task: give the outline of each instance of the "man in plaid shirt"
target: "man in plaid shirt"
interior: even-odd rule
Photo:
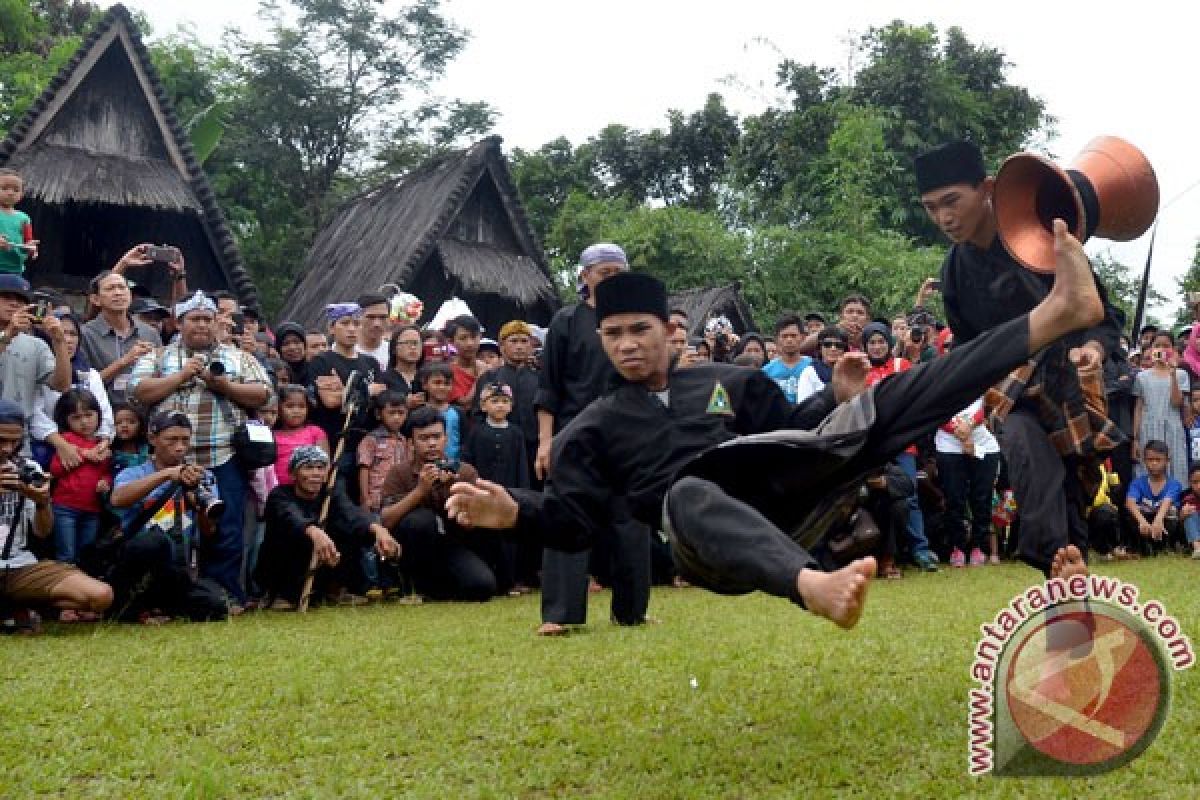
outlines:
[[[237,429],[246,424],[249,413],[265,405],[270,395],[269,379],[256,358],[232,346],[218,343],[215,336],[216,305],[199,290],[193,297],[176,305],[175,314],[180,333],[178,341],[139,359],[130,377],[129,388],[139,403],[152,411],[176,410],[186,415],[192,423],[195,464],[210,469],[217,480],[219,494],[226,504],[213,545],[201,554],[201,574],[217,582],[231,595],[235,611],[247,601],[240,578],[243,549],[243,513],[248,484],[247,470],[234,458],[232,439]]]

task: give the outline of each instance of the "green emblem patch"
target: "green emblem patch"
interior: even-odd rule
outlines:
[[[727,391],[719,381],[715,385],[708,404],[707,413],[713,414],[732,415],[734,414]]]

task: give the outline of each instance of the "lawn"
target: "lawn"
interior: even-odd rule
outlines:
[[[656,589],[651,611],[663,624],[624,630],[607,623],[608,594],[593,596],[591,625],[583,632],[558,640],[536,639],[537,597],[495,601],[484,606],[441,604],[317,610],[307,615],[257,614],[217,624],[174,624],[158,629],[111,625],[48,627],[41,636],[0,639],[3,699],[0,745],[0,794],[5,798],[52,797],[338,798],[609,797],[625,798],[906,797],[1196,797],[1200,774],[1195,745],[1200,733],[1196,670],[1176,674],[1172,712],[1162,734],[1145,755],[1118,772],[1087,780],[971,778],[966,775],[966,704],[971,656],[980,624],[1039,576],[1024,567],[1007,565],[876,582],[863,623],[849,634],[765,595],[726,599],[695,589]],[[1102,571],[1138,584],[1144,598],[1159,598],[1195,641],[1200,641],[1200,564],[1175,557],[1102,566]]]

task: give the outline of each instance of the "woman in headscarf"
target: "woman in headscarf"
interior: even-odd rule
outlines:
[[[294,322],[287,321],[280,324],[275,331],[277,351],[288,369],[290,383],[305,385],[309,383],[306,353],[306,332],[301,326]]]

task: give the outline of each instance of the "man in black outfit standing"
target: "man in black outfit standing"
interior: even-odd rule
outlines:
[[[1055,222],[1058,275],[1051,293],[1029,313],[985,333],[946,356],[864,388],[869,364],[861,353],[843,356],[828,387],[797,407],[761,372],[718,363],[677,370],[669,355],[666,293],[662,283],[648,276],[622,273],[597,287],[597,312],[604,349],[622,378],[621,386],[592,404],[555,438],[553,471],[543,493],[509,491],[488,482],[454,484],[447,509],[459,525],[536,532],[545,541],[566,550],[584,548],[611,523],[613,497],[624,496],[633,515],[648,526],[662,522],[671,536],[676,564],[686,580],[724,594],[761,590],[788,599],[846,629],[857,624],[876,565],[873,557],[859,559],[828,573],[824,541],[847,495],[856,494],[864,478],[977,397],[989,385],[1062,336],[1097,323],[1104,313],[1084,252],[1060,220]],[[1053,575],[1068,576],[1083,567],[1079,551],[1063,547],[1054,557]]]

